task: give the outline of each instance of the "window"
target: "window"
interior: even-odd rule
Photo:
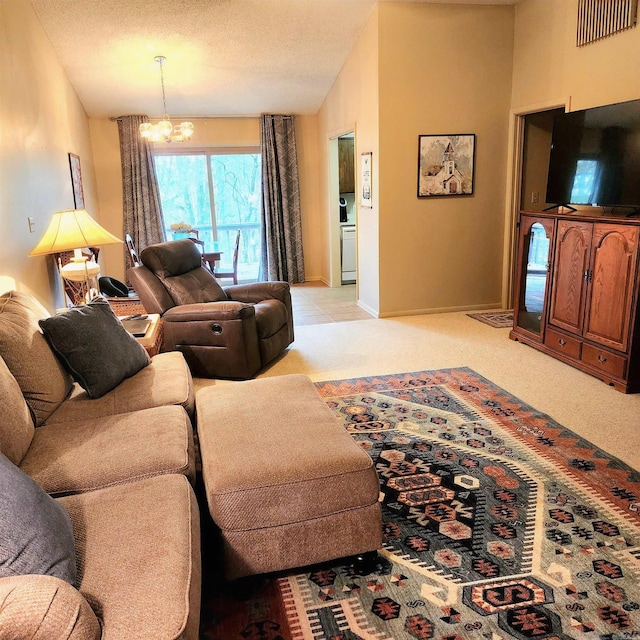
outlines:
[[[237,149],[197,151],[189,150],[179,154],[158,152],[154,156],[167,239],[172,239],[171,225],[183,222],[198,230],[200,239],[204,241],[206,250],[220,250],[223,255],[222,262],[230,264],[237,229],[242,230],[238,264],[239,281],[257,281],[260,255],[261,164],[259,150],[255,148]]]

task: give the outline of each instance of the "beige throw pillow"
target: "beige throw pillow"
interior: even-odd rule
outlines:
[[[40,426],[62,402],[68,395],[72,387],[72,380],[52,351],[38,325],[38,320],[50,316],[46,310],[33,296],[14,291],[0,295],[0,355],[16,380],[29,407],[36,426]]]

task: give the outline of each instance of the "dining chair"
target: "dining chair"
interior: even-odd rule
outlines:
[[[233,279],[233,284],[238,284],[237,269],[240,239],[242,230],[238,229],[236,235],[232,260],[231,270],[222,271],[216,270],[213,272],[216,279],[230,278]],[[222,266],[221,269],[229,269],[229,266]]]
[[[130,234],[126,232],[125,237],[125,243],[128,250],[132,266],[139,266],[140,262],[139,257],[132,238]]]

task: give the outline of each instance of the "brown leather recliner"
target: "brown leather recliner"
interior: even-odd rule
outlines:
[[[194,376],[239,379],[250,378],[280,354],[294,339],[293,319],[289,284],[285,282],[265,282],[221,287],[209,270],[202,266],[201,255],[194,243],[187,239],[149,246],[140,253],[141,266],[130,268],[127,274],[146,311],[161,314],[164,328],[164,350],[178,350],[183,353]]]

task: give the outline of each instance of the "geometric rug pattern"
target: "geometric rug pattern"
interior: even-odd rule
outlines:
[[[466,314],[468,316],[490,326],[497,328],[512,328],[514,320],[513,310],[507,310],[505,311],[493,311],[472,313]]]
[[[344,640],[434,638],[441,640],[529,638],[552,640],[587,638],[606,640],[640,637],[640,474],[471,370],[460,368],[316,383],[317,389],[351,435],[373,459],[380,479],[384,543],[376,570],[362,577],[344,560],[274,576],[247,599],[234,598],[224,586],[204,599],[202,638],[221,640],[236,638]]]

